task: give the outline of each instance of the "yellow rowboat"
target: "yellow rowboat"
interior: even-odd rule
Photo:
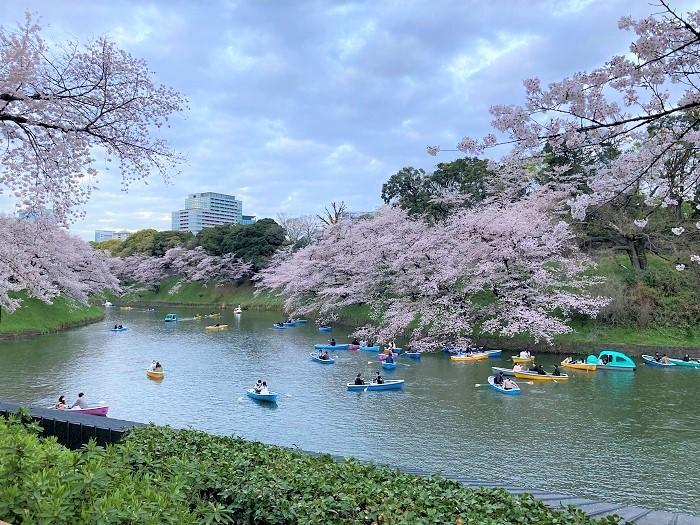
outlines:
[[[228,328],[228,324],[221,324],[219,325],[210,325],[205,327],[206,330],[222,330]]]
[[[454,361],[465,362],[478,361],[488,359],[488,354],[484,353],[475,353],[477,354],[463,355],[453,355],[449,358]]]
[[[516,378],[523,379],[537,380],[544,381],[549,381],[568,380],[569,376],[565,374],[562,374],[558,376],[553,375],[549,373],[545,375],[538,374],[537,372],[523,371],[514,372]]]
[[[150,370],[146,370],[146,374],[148,378],[158,380],[162,380],[164,377],[164,371],[158,371],[160,372]]]
[[[130,306],[122,306],[118,309],[123,310],[132,310],[132,307]]]
[[[591,371],[596,371],[596,364],[580,363],[569,363],[562,361],[560,366],[564,368],[576,370]]]
[[[516,356],[512,356],[511,360],[515,363],[517,363],[521,364],[534,362],[534,356],[527,357],[527,358]]]
[[[223,315],[220,313],[215,313],[213,314],[209,314],[204,316],[204,317],[209,318],[219,318]]]

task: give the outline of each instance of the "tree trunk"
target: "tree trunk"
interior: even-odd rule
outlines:
[[[629,257],[632,266],[636,272],[644,271],[647,267],[646,243],[645,239],[636,239],[632,240],[628,240],[625,250]]]

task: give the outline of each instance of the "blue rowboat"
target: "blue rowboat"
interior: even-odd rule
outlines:
[[[319,329],[320,332],[330,332],[332,329],[332,327],[328,326],[320,326]]]
[[[496,391],[502,394],[509,395],[516,395],[520,394],[520,388],[518,387],[510,389],[506,389],[502,386],[494,383],[494,376],[488,376],[488,382],[489,386]]]
[[[380,347],[378,346],[360,346],[360,350],[370,352],[378,352],[380,351]]]
[[[405,352],[403,355],[412,359],[420,359],[421,355],[421,352]]]
[[[502,353],[502,350],[498,349],[500,350],[485,350],[485,352],[489,358],[496,358],[501,357]]]
[[[272,326],[276,329],[285,329],[286,327],[281,323],[276,323]]]
[[[329,345],[331,344],[315,344],[314,347],[317,350],[348,350],[349,348],[349,344]]]
[[[284,322],[283,325],[285,327],[294,327],[296,326],[296,322],[292,321],[293,322]]]
[[[111,331],[116,332],[120,332],[127,331],[128,329],[128,327],[124,326],[120,328],[111,328]]]
[[[251,398],[259,401],[270,402],[274,403],[278,400],[279,394],[274,392],[271,392],[267,394],[263,394],[255,393],[253,389],[246,390],[246,395]]]
[[[294,321],[298,324],[304,324],[308,323],[308,320],[304,319],[298,319]]]
[[[396,363],[387,363],[386,361],[382,361],[381,364],[382,368],[388,370],[394,370],[396,367]]]
[[[370,383],[363,385],[356,385],[353,383],[347,383],[347,391],[374,391],[395,390],[399,390],[403,388],[404,383],[404,379],[398,379],[394,380],[386,380],[383,384]]]
[[[662,363],[655,360],[653,356],[647,355],[642,355],[641,357],[646,365],[654,367],[659,367],[666,368],[678,366],[672,362],[666,363]]]
[[[334,358],[325,359],[321,359],[318,354],[311,353],[310,355],[313,361],[318,362],[324,364],[332,364],[336,361],[335,360]]]
[[[391,349],[394,354],[400,354],[402,353],[402,349],[400,348],[393,348]]]

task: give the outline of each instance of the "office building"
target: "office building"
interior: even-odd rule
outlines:
[[[109,240],[118,240],[122,241],[126,239],[130,234],[130,232],[123,230],[119,231],[109,230],[95,230],[95,242],[101,242]]]
[[[235,196],[210,192],[190,194],[185,201],[185,209],[172,212],[172,231],[189,231],[196,234],[204,228],[227,224],[243,224],[242,201],[236,199]],[[254,216],[245,216],[254,222]]]
[[[246,225],[248,225],[255,224],[256,220],[256,216],[252,215],[242,215],[242,217],[241,224]]]

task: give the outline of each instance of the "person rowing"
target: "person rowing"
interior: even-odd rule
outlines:
[[[354,381],[354,384],[357,385],[364,385],[365,383],[361,373],[359,371]]]
[[[502,386],[504,390],[508,390],[518,388],[518,384],[509,377],[504,377]]]
[[[329,342],[330,346],[336,346],[336,340],[333,338],[331,338]]]
[[[387,363],[391,364],[395,362],[394,361],[393,355],[394,354],[391,353],[387,354],[385,359],[384,362]]]
[[[384,380],[381,375],[379,371],[377,371],[374,378],[373,383],[379,385],[384,384]]]
[[[494,381],[493,381],[495,385],[503,385],[504,381],[504,376],[502,371],[498,371],[500,372],[495,376],[494,377]]]
[[[80,409],[86,409],[88,408],[88,404],[84,397],[84,393],[80,392],[77,399],[70,408],[73,408],[77,406]]]
[[[258,394],[260,393],[262,386],[262,380],[258,379],[255,386],[253,388],[254,392]]]
[[[661,364],[670,364],[670,358],[665,354],[664,353],[660,360]]]
[[[557,376],[561,376],[561,373],[558,365],[555,365],[554,368],[553,374],[551,375]]]

